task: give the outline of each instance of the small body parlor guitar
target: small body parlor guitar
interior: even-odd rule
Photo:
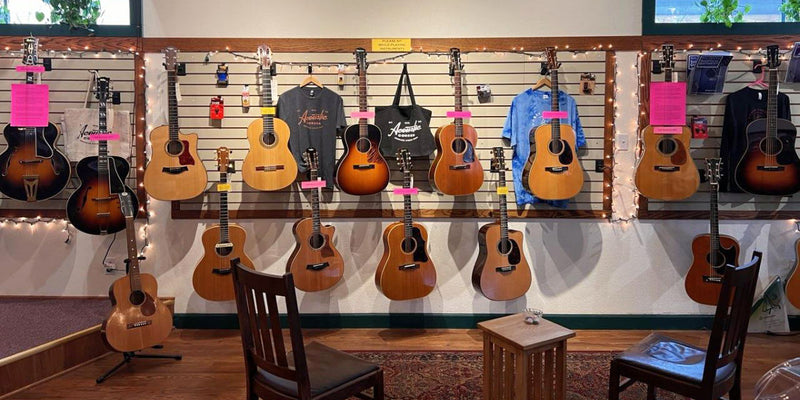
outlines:
[[[511,300],[523,296],[529,290],[532,280],[531,271],[523,250],[524,241],[522,232],[508,228],[508,218],[506,196],[508,192],[505,175],[506,169],[504,155],[502,146],[493,148],[492,171],[498,173],[499,216],[498,221],[484,225],[480,229],[478,238],[479,248],[479,253],[472,275],[472,282],[475,289],[491,300],[500,301]]]
[[[380,291],[388,298],[392,300],[407,300],[425,297],[435,288],[437,278],[435,268],[427,249],[427,232],[423,226],[412,221],[411,204],[412,178],[410,153],[405,149],[399,149],[397,156],[397,160],[404,177],[403,191],[404,201],[404,221],[391,223],[383,232],[383,239],[384,251],[376,271],[375,281]]]
[[[786,281],[785,292],[787,300],[796,308],[800,308],[800,239],[795,242],[795,249],[796,257],[795,264]]]
[[[312,213],[310,218],[303,218],[295,222],[292,229],[296,240],[296,245],[288,260],[286,270],[292,273],[296,288],[308,292],[325,290],[332,287],[342,279],[344,268],[344,262],[341,255],[333,243],[335,228],[330,225],[322,225],[320,221],[320,207],[319,186],[310,188],[310,193]],[[315,183],[322,185],[323,181],[318,180],[318,172],[319,164],[318,155],[315,149],[309,147],[304,154],[305,161],[309,168],[309,183]]]

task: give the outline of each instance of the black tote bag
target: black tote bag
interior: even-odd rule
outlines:
[[[395,157],[397,150],[401,148],[407,148],[412,157],[429,156],[435,149],[435,142],[429,126],[432,112],[416,104],[406,64],[404,63],[392,105],[375,107],[375,123],[380,129],[382,133],[380,149],[382,154],[387,157]],[[410,99],[411,105],[405,106],[399,105],[404,80]]]

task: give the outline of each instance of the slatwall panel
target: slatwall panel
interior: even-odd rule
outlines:
[[[117,55],[113,57],[107,53],[95,54],[66,53],[66,58],[59,51],[52,59],[52,71],[45,72],[42,76],[42,82],[50,86],[50,121],[60,127],[60,123],[65,109],[83,107],[90,69],[98,70],[100,76],[106,76],[112,79],[112,90],[121,92],[121,104],[112,106],[116,109],[130,111],[131,121],[131,132],[133,136],[134,100],[134,57],[130,55]],[[52,199],[31,203],[14,200],[0,194],[0,214],[17,217],[34,217],[38,215],[62,216],[67,199],[79,182],[73,170],[73,179],[66,189]],[[15,66],[21,64],[19,55],[2,54],[0,58],[0,125],[4,126],[8,124],[10,117],[10,84],[24,81],[24,74],[14,70]],[[129,186],[136,188],[136,164],[135,151],[132,147],[129,161],[132,166],[128,181]],[[60,135],[57,145],[63,152],[64,136]],[[6,149],[5,139],[0,134],[0,148]],[[92,93],[90,107],[97,108],[97,103]],[[80,160],[71,160],[73,166]],[[40,54],[40,58],[47,57],[47,54]],[[136,143],[132,136],[131,143]]]
[[[540,79],[540,58],[519,54],[463,53],[465,106],[474,116],[468,121],[478,132],[477,154],[485,169],[485,183],[475,195],[456,198],[435,193],[427,181],[427,169],[432,158],[414,160],[415,184],[422,190],[414,201],[422,216],[484,215],[496,205],[496,175],[489,172],[492,146],[501,146],[502,129],[512,98]],[[206,53],[181,52],[178,62],[185,62],[187,75],[179,77],[182,98],[178,105],[182,132],[199,134],[199,154],[209,171],[216,171],[214,150],[220,145],[233,149],[232,157],[241,163],[247,153],[246,126],[259,116],[259,88],[256,61],[222,53],[215,54],[205,63]],[[571,215],[584,210],[603,212],[603,173],[594,172],[595,161],[604,158],[605,92],[606,52],[559,53],[563,66],[560,75],[562,89],[576,97],[588,144],[579,154],[586,173],[586,181],[582,191],[572,202],[564,215]],[[368,105],[390,105],[403,62],[407,62],[418,104],[433,111],[432,129],[452,122],[444,116],[453,106],[453,87],[448,72],[448,57],[413,54],[393,63],[371,64],[368,70]],[[314,75],[325,85],[343,97],[346,116],[357,109],[357,77],[352,53],[283,53],[274,55],[277,66],[277,94],[292,88],[306,78],[307,64],[325,64],[348,63],[344,89],[336,86],[337,74],[335,68],[326,66],[314,67]],[[379,195],[357,197],[335,190],[323,198],[330,204],[323,207],[332,216],[354,216],[399,215],[402,211],[402,196],[391,195],[392,188],[402,184],[402,177],[392,156],[386,158],[393,169],[390,185]],[[294,216],[295,211],[310,208],[297,183],[279,192],[258,192],[248,187],[238,173],[233,176],[232,191],[229,195],[231,210],[289,210],[284,213],[249,213],[267,216]],[[173,205],[173,216],[179,218],[213,217],[218,207],[218,195],[209,189],[204,196]],[[211,96],[222,95],[225,102],[225,119],[216,127],[208,118],[208,106]],[[596,74],[597,84],[594,95],[578,95],[580,75],[583,71]],[[214,72],[221,61],[229,65],[230,83],[227,88],[217,87]],[[493,92],[493,102],[481,104],[477,101],[476,84],[489,84]],[[243,113],[240,94],[244,84],[251,85],[251,109]],[[388,57],[392,54],[368,54],[368,61]],[[506,156],[509,168],[513,150],[506,146]],[[210,172],[209,179],[214,181],[219,174]],[[338,142],[337,159],[344,149]],[[515,202],[512,186],[509,203]],[[548,206],[536,206],[537,209],[553,210]],[[385,210],[378,215],[374,210]]]
[[[706,139],[692,139],[690,152],[698,168],[705,169],[705,158],[719,157],[719,153],[724,115],[726,96],[746,86],[758,77],[751,72],[752,64],[745,54],[734,53],[734,58],[729,67],[723,94],[707,95],[688,95],[687,100],[687,122],[691,121],[691,116],[705,116],[708,120],[710,136]],[[777,196],[758,196],[736,193],[720,193],[720,210],[724,216],[731,218],[771,218],[786,213],[800,211],[800,196],[781,197]],[[640,213],[642,218],[705,218],[708,210],[710,187],[707,183],[701,183],[698,192],[687,200],[667,202],[648,198],[646,210]],[[800,121],[800,86],[781,83],[780,91],[788,95],[790,99],[793,123]],[[676,68],[679,81],[686,81],[686,53],[677,52],[676,57]],[[784,79],[788,62],[784,61],[780,67],[779,78]],[[664,81],[664,73],[650,75],[653,82]],[[660,52],[652,53],[652,59],[660,60]],[[795,144],[800,148],[800,141]]]

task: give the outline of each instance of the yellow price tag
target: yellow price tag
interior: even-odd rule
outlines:
[[[508,187],[506,186],[499,186],[501,187],[497,187],[497,194],[500,195],[508,195],[509,191]]]
[[[407,52],[411,51],[411,38],[373,38],[372,41],[372,52]]]
[[[272,115],[272,116],[276,115],[276,107],[272,106],[273,107],[261,107],[261,114],[264,115]]]
[[[228,183],[221,183],[217,184],[217,191],[220,192],[229,192],[231,189],[231,185]]]

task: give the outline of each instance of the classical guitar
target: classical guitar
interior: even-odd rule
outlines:
[[[423,226],[413,222],[411,211],[411,186],[412,178],[410,153],[405,149],[400,149],[397,154],[397,160],[404,177],[403,191],[404,201],[404,221],[391,223],[383,232],[383,241],[384,249],[382,257],[377,267],[375,279],[379,290],[388,298],[392,300],[409,300],[427,296],[434,288],[436,284],[436,273],[434,265],[427,251],[427,232]]]
[[[246,231],[240,226],[236,224],[230,224],[228,218],[228,201],[227,194],[230,189],[228,175],[235,172],[234,162],[230,160],[228,147],[219,147],[216,152],[217,164],[220,175],[220,179],[217,189],[219,197],[219,224],[211,226],[204,231],[201,238],[204,251],[203,256],[195,268],[192,280],[195,292],[204,299],[212,301],[223,301],[234,300],[235,298],[230,260],[238,257],[244,266],[254,268],[252,261],[243,250],[246,240]]]
[[[477,142],[477,132],[472,126],[463,122],[462,89],[462,66],[459,49],[453,47],[450,51],[450,74],[453,78],[455,93],[454,109],[455,113],[454,122],[438,128],[435,134],[437,154],[429,170],[429,181],[434,188],[442,193],[450,195],[467,195],[476,192],[484,182],[483,170],[475,150]]]
[[[286,187],[294,181],[297,175],[297,164],[288,146],[290,131],[288,125],[282,120],[275,117],[275,107],[273,106],[272,93],[271,53],[269,47],[263,45],[258,48],[257,53],[260,63],[262,101],[261,106],[261,118],[250,123],[247,129],[247,136],[250,148],[244,160],[242,172],[245,183],[257,190],[268,191],[278,190]]]
[[[794,194],[800,190],[800,161],[795,148],[796,128],[791,121],[778,118],[778,68],[780,64],[779,49],[777,45],[767,46],[767,66],[769,70],[768,102],[766,118],[754,120],[746,127],[747,145],[747,150],[743,155],[735,170],[735,179],[740,188],[751,194],[783,196]]]
[[[673,201],[688,198],[697,191],[700,181],[699,173],[695,164],[689,153],[691,138],[691,130],[685,126],[678,127],[679,133],[672,133],[664,134],[658,133],[659,128],[649,125],[642,131],[641,136],[643,154],[636,167],[635,174],[635,184],[639,192],[646,197],[654,199]],[[672,45],[664,45],[662,49],[662,63],[666,82],[672,82],[674,63],[674,49]]]
[[[551,78],[551,111],[556,116],[550,119],[550,123],[534,128],[532,135],[535,141],[535,147],[531,152],[523,171],[523,185],[538,198],[548,200],[559,200],[572,198],[581,191],[584,181],[584,173],[576,152],[576,135],[571,125],[561,125],[559,90],[559,65],[555,48],[546,48],[547,64]]]
[[[335,285],[343,277],[344,263],[342,257],[333,244],[334,227],[329,225],[321,226],[320,219],[319,189],[311,187],[310,192],[312,211],[311,218],[302,218],[293,224],[293,231],[296,241],[296,246],[288,261],[286,271],[292,273],[295,285],[298,289],[308,292],[325,290]],[[315,149],[309,147],[304,154],[305,161],[309,168],[309,182],[321,183],[318,178],[318,156]]]
[[[158,299],[156,278],[152,274],[140,273],[139,261],[134,223],[134,216],[137,210],[133,197],[125,191],[118,195],[126,225],[126,230],[128,257],[126,261],[128,271],[126,276],[114,281],[109,290],[109,295],[113,308],[109,315],[103,323],[101,330],[102,338],[109,347],[118,352],[131,352],[151,347],[162,343],[169,335],[173,326],[172,312]]]
[[[97,235],[115,233],[125,229],[125,218],[120,208],[120,194],[127,193],[134,208],[138,210],[138,202],[135,192],[124,183],[131,168],[128,163],[123,157],[108,155],[107,135],[111,135],[107,130],[107,103],[110,93],[110,78],[101,77],[97,79],[97,88],[96,95],[99,106],[99,131],[95,133],[99,137],[98,144],[98,156],[85,157],[76,165],[76,171],[81,183],[68,199],[66,209],[67,218],[75,228],[85,233]]]
[[[206,189],[207,181],[207,172],[197,152],[198,135],[194,134],[184,134],[180,132],[179,127],[177,92],[177,52],[175,48],[170,47],[165,50],[165,63],[168,79],[168,125],[155,128],[150,132],[150,139],[152,146],[152,154],[144,174],[144,186],[149,195],[159,200],[182,200],[197,197]]]
[[[379,151],[381,134],[380,129],[372,124],[368,124],[367,117],[359,117],[359,124],[348,126],[343,135],[343,141],[345,152],[338,162],[336,178],[336,183],[342,191],[354,195],[368,195],[378,193],[386,187],[389,181],[389,168],[385,160]],[[367,113],[367,89],[366,72],[368,65],[366,61],[366,52],[362,47],[355,50],[359,79],[359,113]]]
[[[795,241],[796,258],[796,262],[786,281],[785,292],[787,299],[795,308],[800,308],[800,240]]]
[[[69,160],[55,145],[60,134],[58,128],[49,122],[46,127],[15,127],[10,124],[4,128],[3,134],[8,145],[7,149],[0,155],[0,192],[13,199],[31,202],[43,200],[53,197],[60,193],[69,182],[71,173]],[[38,59],[38,39],[33,37],[23,39],[23,65],[30,67],[36,66]],[[35,82],[36,73],[28,70],[26,74],[25,83],[32,86]]]
[[[729,264],[738,266],[740,246],[736,239],[730,236],[719,234],[718,203],[718,197],[721,163],[720,159],[706,159],[707,177],[712,190],[710,196],[710,234],[702,234],[695,237],[692,243],[692,249],[693,261],[685,280],[685,289],[691,299],[701,304],[710,305],[716,305],[720,294],[722,278],[724,274],[724,267]]]
[[[479,247],[479,254],[472,275],[472,283],[476,290],[491,300],[501,301],[514,299],[522,296],[529,290],[532,280],[531,271],[523,250],[524,241],[522,232],[508,229],[508,219],[506,199],[507,191],[505,173],[506,169],[504,155],[502,146],[493,148],[492,171],[498,173],[499,217],[498,222],[488,223],[480,228],[478,239]]]

